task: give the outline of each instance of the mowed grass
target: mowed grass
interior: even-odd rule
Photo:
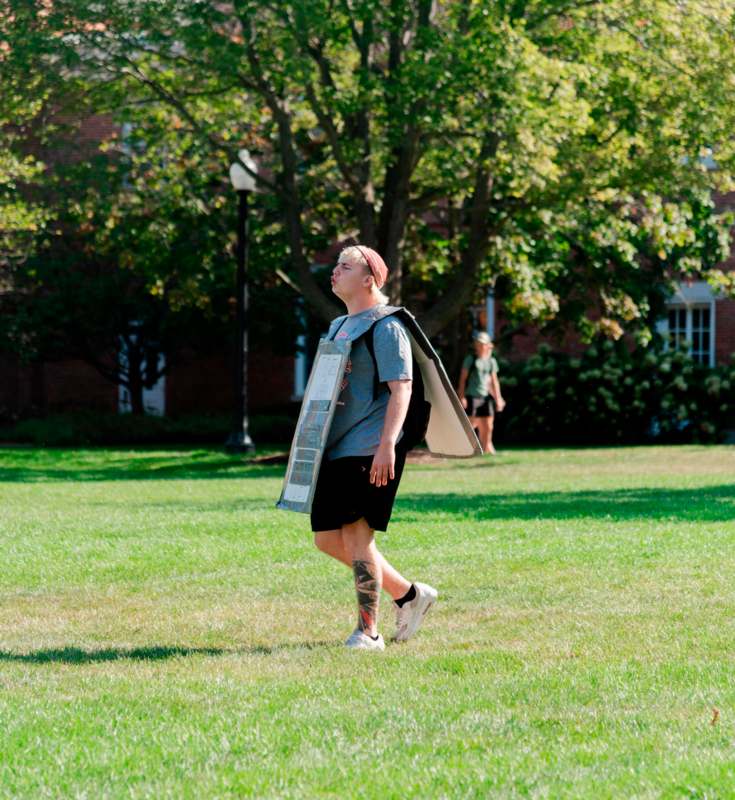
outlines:
[[[507,451],[495,458],[410,465],[405,474],[389,531],[378,538],[385,555],[410,578],[431,582],[441,595],[418,638],[375,655],[346,652],[342,646],[356,619],[350,571],[314,550],[307,517],[275,510],[284,468],[244,464],[212,450],[0,450],[0,797],[276,797],[395,798],[545,797],[731,798],[735,792],[735,447],[690,447]],[[381,630],[392,632],[392,611],[385,597]]]

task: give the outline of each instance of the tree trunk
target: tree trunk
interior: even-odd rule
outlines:
[[[477,273],[489,247],[490,225],[488,219],[492,181],[490,167],[490,161],[497,151],[499,138],[493,131],[486,136],[477,166],[467,234],[467,241],[456,276],[442,297],[420,319],[426,333],[430,336],[445,327],[471,299],[477,288]]]
[[[325,321],[330,321],[341,313],[341,309],[334,303],[330,301],[318,285],[311,271],[310,264],[304,253],[301,209],[296,178],[296,160],[289,117],[279,107],[275,106],[278,123],[282,166],[281,184],[284,188],[285,222],[293,263],[299,278],[300,287],[306,300],[310,303]]]
[[[391,300],[394,304],[400,304],[403,291],[403,275],[401,255],[407,219],[410,183],[415,157],[413,143],[409,142],[394,151],[394,161],[387,171],[385,182],[383,207],[381,211],[378,235],[379,248],[390,270],[389,277],[389,288]]]

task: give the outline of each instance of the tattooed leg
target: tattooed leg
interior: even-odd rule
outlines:
[[[356,588],[358,605],[358,628],[372,637],[377,636],[377,619],[379,598],[381,586],[379,567],[374,561],[362,560],[357,559],[352,562]]]
[[[374,532],[362,517],[356,522],[343,525],[342,530],[343,544],[352,564],[358,600],[358,628],[373,637],[377,635],[378,602],[382,584],[381,562],[375,545]]]
[[[411,583],[389,563],[385,557],[373,544],[372,552],[375,560],[379,565],[381,578],[382,588],[394,599],[402,598],[410,589]],[[352,559],[345,546],[341,530],[332,530],[314,533],[315,546],[321,551],[351,568],[352,564]]]

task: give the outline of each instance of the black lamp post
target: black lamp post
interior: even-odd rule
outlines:
[[[239,197],[237,239],[237,337],[234,362],[236,395],[236,407],[232,431],[225,445],[226,451],[234,453],[254,452],[254,444],[249,434],[247,391],[248,347],[248,309],[249,303],[247,273],[249,243],[248,238],[248,194],[255,190],[255,179],[251,173],[257,173],[257,166],[246,149],[238,152],[239,161],[232,164],[229,171],[231,182]],[[251,172],[247,171],[241,164],[246,165]]]

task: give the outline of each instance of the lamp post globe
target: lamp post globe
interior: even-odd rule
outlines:
[[[238,151],[238,161],[231,164],[229,172],[230,178],[233,188],[237,191],[246,191],[250,192],[254,191],[256,187],[255,176],[257,173],[257,164],[250,155],[248,149],[242,149]]]
[[[224,448],[230,453],[245,453],[254,451],[254,444],[249,434],[247,381],[248,365],[248,323],[249,295],[247,274],[249,246],[248,195],[255,190],[255,174],[257,174],[257,165],[246,149],[238,152],[238,162],[234,162],[230,167],[229,172],[231,183],[238,195],[237,260],[236,298],[237,306],[237,338],[235,347],[234,362],[235,410],[232,429]]]

